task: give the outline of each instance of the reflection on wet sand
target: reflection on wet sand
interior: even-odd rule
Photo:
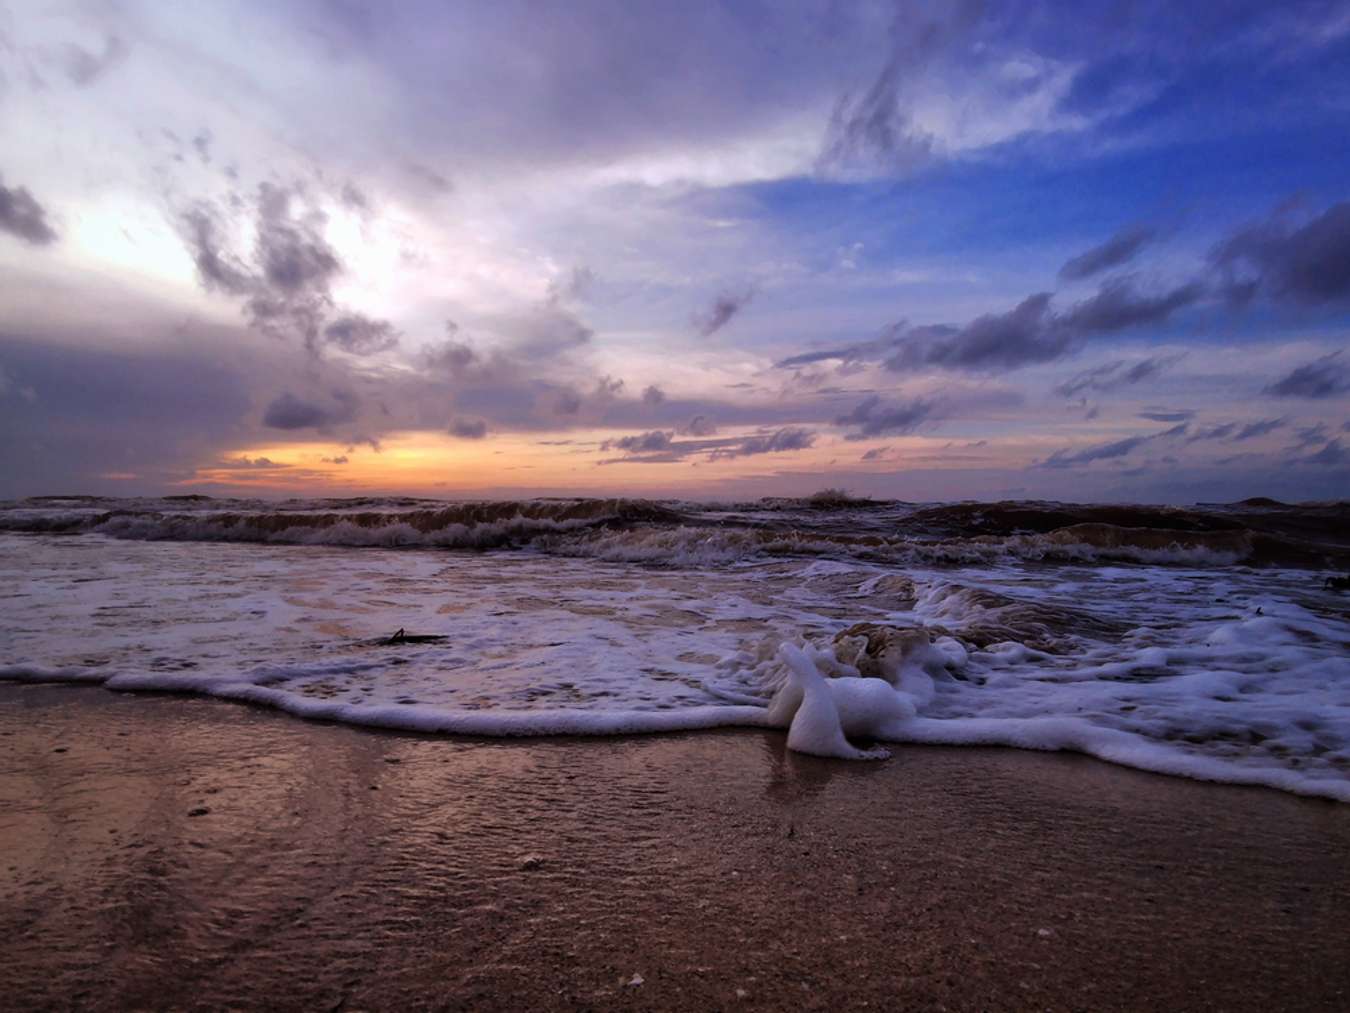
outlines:
[[[1147,775],[1078,758],[993,750],[903,749],[887,764],[841,764],[785,752],[781,735],[740,732],[614,740],[513,742],[416,737],[297,722],[269,712],[209,701],[12,685],[0,689],[0,832],[5,844],[0,892],[2,1007],[146,1007],[393,1008],[415,1005],[507,1009],[637,1004],[676,1009],[938,1008],[1337,1008],[1350,986],[1341,925],[1350,894],[1350,809],[1258,789],[1224,788]]]

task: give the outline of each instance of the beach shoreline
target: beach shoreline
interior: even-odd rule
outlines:
[[[0,840],[4,841],[0,1007],[545,1008],[766,1008],[1336,1009],[1350,1004],[1343,912],[1350,908],[1350,806],[1262,789],[1198,783],[1115,767],[1081,756],[980,748],[898,747],[884,764],[853,764],[789,754],[781,732],[738,730],[601,739],[490,740],[379,732],[300,720],[258,708],[199,698],[123,695],[86,687],[0,684]]]

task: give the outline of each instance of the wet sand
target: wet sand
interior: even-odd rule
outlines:
[[[782,734],[743,731],[597,740],[486,741],[397,735],[308,722],[230,703],[178,697],[128,697],[88,688],[0,685],[0,1008],[377,1008],[944,1009],[1350,1009],[1350,807],[1261,789],[1205,785],[1117,768],[1081,757],[1002,750],[903,748],[882,765],[822,760],[786,753]]]

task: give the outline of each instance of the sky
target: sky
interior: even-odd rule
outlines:
[[[0,498],[43,494],[482,497],[625,494],[727,500],[840,488],[873,498],[1172,502],[1346,498],[1350,484],[1350,2],[1180,3],[532,2],[0,0]]]

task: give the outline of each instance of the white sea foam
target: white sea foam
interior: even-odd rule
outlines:
[[[485,735],[622,734],[729,726],[786,727],[789,748],[828,756],[876,757],[880,742],[975,744],[1074,750],[1136,768],[1209,780],[1262,785],[1350,802],[1350,629],[1337,597],[1307,572],[1021,563],[935,569],[845,558],[717,557],[722,532],[675,526],[655,567],[614,559],[508,550],[474,554],[289,545],[125,541],[100,536],[0,535],[0,679],[98,683],[112,690],[188,692],[269,705],[299,716],[389,728]],[[858,622],[924,630],[881,659],[878,678],[861,672],[867,636],[838,636]],[[433,643],[383,643],[398,628],[447,638]],[[614,539],[629,551],[643,539]]]

